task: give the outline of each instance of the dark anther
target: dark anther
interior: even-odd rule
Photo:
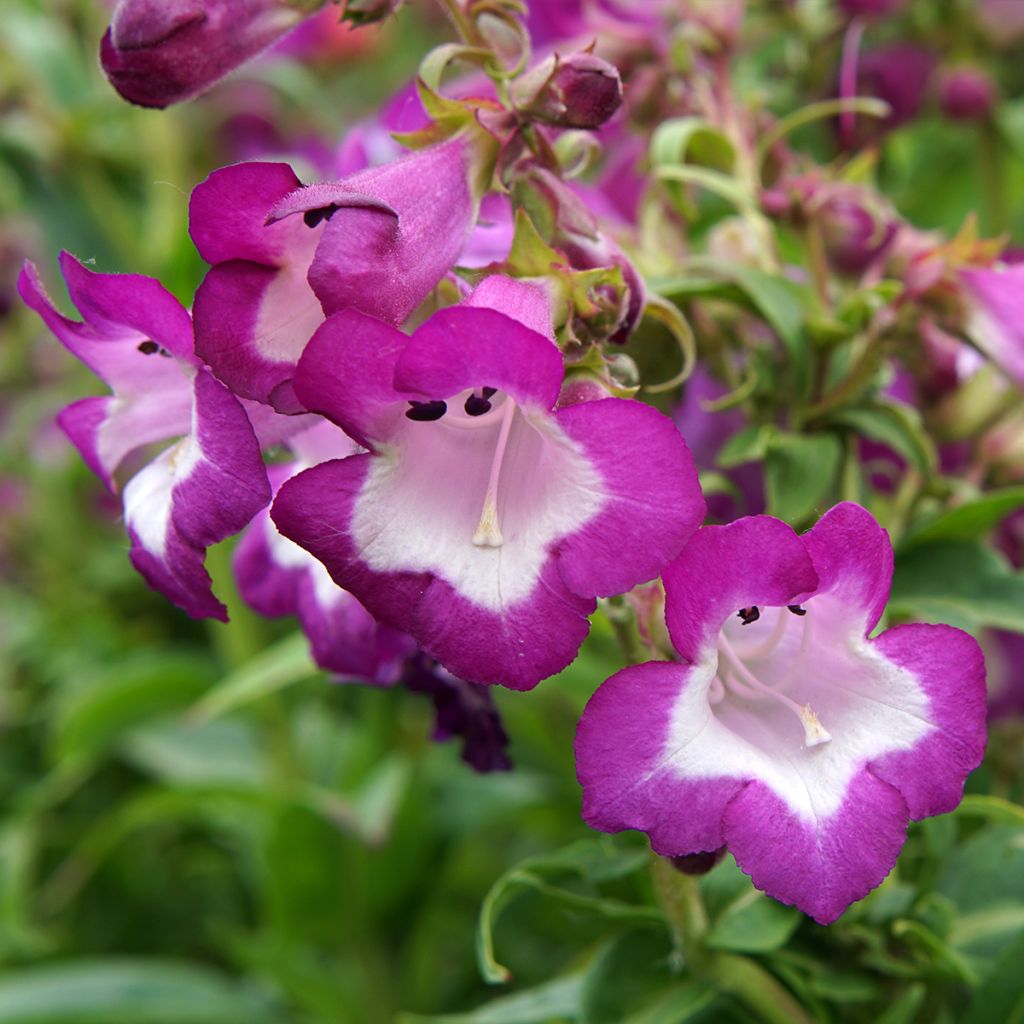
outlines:
[[[155,341],[148,339],[140,343],[137,347],[139,352],[145,355],[151,355],[161,351],[160,347]]]
[[[806,609],[798,605],[788,605],[787,608],[791,613],[798,616],[802,616],[806,615]]]
[[[471,394],[466,400],[464,408],[467,415],[473,417],[482,415],[491,410],[491,403],[487,398],[479,396],[475,394]]]
[[[159,348],[159,356],[166,358],[171,358],[171,353],[163,348]]]
[[[741,618],[743,625],[751,624],[759,619],[760,614],[758,606],[751,606],[747,608],[741,608],[738,613],[738,617]]]
[[[483,399],[490,399],[495,393],[496,395],[498,389],[491,387],[482,387],[482,395]]]
[[[410,407],[405,414],[409,419],[422,422],[435,421],[443,417],[447,410],[446,402],[438,400],[423,402],[409,400]]]
[[[324,207],[308,210],[303,215],[304,222],[308,227],[313,228],[317,226],[321,221],[328,221],[333,215],[337,211],[338,207],[332,204]]]

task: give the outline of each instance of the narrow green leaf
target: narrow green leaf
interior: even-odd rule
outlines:
[[[563,1018],[577,1020],[584,974],[580,972],[556,979],[523,991],[499,997],[470,1012],[452,1015],[426,1016],[415,1014],[404,1014],[399,1017],[399,1024],[546,1024],[551,1020]]]
[[[950,541],[969,541],[982,539],[1006,517],[1024,507],[1024,486],[1015,486],[989,492],[957,506],[922,524],[915,526],[903,541],[903,546]]]
[[[937,464],[937,455],[934,444],[922,425],[919,414],[914,408],[894,401],[885,401],[839,411],[829,417],[828,422],[851,430],[858,434],[885,445],[901,456],[923,475],[928,476],[934,472]]]
[[[0,1024],[243,1024],[260,1024],[284,1020],[263,1008],[237,986],[207,968],[165,961],[99,959],[74,961],[8,973],[0,980]]]
[[[311,678],[320,672],[310,657],[308,640],[303,633],[296,633],[278,642],[221,681],[190,709],[189,718],[196,723],[202,724],[287,687]]]

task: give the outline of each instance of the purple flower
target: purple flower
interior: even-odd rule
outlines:
[[[290,386],[297,361],[311,335],[327,316],[348,306],[396,324],[403,321],[456,262],[475,218],[477,203],[471,190],[472,142],[460,136],[335,182],[302,186],[288,164],[249,163],[220,168],[194,190],[190,205],[190,232],[201,255],[212,265],[195,298],[196,350],[220,379],[239,395],[273,404],[281,413],[301,410]]]
[[[239,589],[247,604],[266,617],[296,616],[310,641],[312,656],[318,666],[340,677],[382,685],[395,684],[404,672],[406,659],[415,652],[415,645],[408,636],[378,623],[354,597],[336,585],[320,561],[278,532],[266,509],[253,519],[234,552],[234,567]],[[349,456],[361,449],[336,427],[324,421],[290,438],[287,445],[299,456],[295,463],[271,465],[268,475],[275,493],[286,480],[310,466],[334,458]]]
[[[881,121],[858,118],[857,123],[858,131],[877,136],[880,130],[887,131],[917,118],[924,104],[936,61],[934,55],[924,48],[908,43],[891,43],[862,54],[856,69],[856,80],[849,91],[843,88],[843,94],[878,97],[890,105],[891,111],[888,117]]]
[[[727,847],[758,888],[828,924],[885,878],[903,845],[908,821],[949,811],[959,803],[965,778],[981,761],[985,739],[985,675],[980,648],[970,636],[952,627],[917,624],[899,626],[868,639],[888,601],[893,553],[887,535],[864,509],[849,503],[835,507],[802,538],[777,519],[761,516],[701,529],[665,573],[667,626],[680,661],[647,663],[621,671],[601,686],[585,709],[576,740],[577,770],[583,789],[583,817],[596,829],[612,832],[633,828],[647,832],[655,851],[670,858]]]
[[[670,421],[648,405],[612,398],[556,409],[563,376],[562,356],[551,339],[548,299],[538,286],[491,276],[463,306],[440,310],[409,338],[386,324],[351,309],[334,315],[318,330],[300,361],[295,388],[304,405],[332,419],[369,452],[310,469],[283,485],[271,513],[280,530],[322,560],[336,580],[382,621],[412,634],[423,650],[464,680],[527,689],[570,663],[587,631],[595,597],[620,593],[658,574],[700,522],[704,508],[690,454]]]
[[[59,259],[72,301],[83,317],[82,323],[62,317],[45,294],[34,265],[27,262],[19,280],[19,294],[69,350],[108,384],[113,395],[83,399],[62,411],[58,421],[87,463],[113,493],[119,488],[114,475],[132,453],[158,442],[176,440],[128,480],[122,490],[124,518],[132,543],[130,559],[149,584],[193,616],[226,619],[226,609],[214,596],[203,564],[205,548],[239,531],[271,498],[258,443],[246,413],[236,398],[203,367],[192,351],[192,326],[187,312],[156,280],[138,275],[100,274],[89,271],[65,252]]]
[[[441,743],[459,735],[462,740],[461,758],[480,773],[511,770],[512,764],[506,752],[508,738],[491,692],[487,687],[462,680],[420,653],[409,661],[403,684],[409,691],[429,696],[434,706],[436,718],[433,739]]]
[[[959,275],[968,306],[967,334],[977,347],[1019,384],[1024,385],[1024,264],[1002,265],[988,269],[962,269]]]
[[[121,0],[114,12],[111,24],[101,41],[100,60],[110,82],[125,99],[140,106],[161,108],[193,97],[272,44],[319,7],[320,3],[277,0]]]

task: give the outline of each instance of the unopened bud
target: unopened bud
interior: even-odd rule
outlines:
[[[855,198],[838,195],[827,200],[818,212],[824,245],[830,263],[839,273],[860,277],[885,250],[893,240],[898,226],[895,219],[886,217]]]
[[[601,126],[615,114],[622,102],[622,86],[619,74],[613,65],[587,52],[579,52],[563,57],[554,54],[525,75],[516,83],[514,96],[518,107],[534,118],[562,127],[592,129]]]
[[[114,12],[111,24],[101,41],[100,60],[110,82],[125,99],[142,106],[160,108],[195,96],[275,42],[294,26],[323,5],[320,0],[196,0],[121,0]]]
[[[992,113],[997,101],[996,88],[991,78],[981,69],[967,66],[945,71],[940,78],[938,90],[940,108],[946,117],[953,120],[980,120]]]

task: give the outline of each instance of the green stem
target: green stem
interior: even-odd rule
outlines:
[[[477,46],[484,44],[473,22],[467,17],[460,0],[439,0],[442,8],[453,24],[462,40],[470,45]]]
[[[1003,143],[996,125],[991,118],[987,118],[978,124],[979,146],[979,167],[982,180],[982,208],[986,222],[982,227],[986,234],[1000,233],[1009,230],[1010,211],[1007,193]]]
[[[697,878],[678,871],[668,859],[652,852],[651,871],[655,892],[660,906],[670,926],[678,950],[687,964],[696,971],[703,968],[706,954],[703,948],[703,939],[708,927],[708,920]]]

